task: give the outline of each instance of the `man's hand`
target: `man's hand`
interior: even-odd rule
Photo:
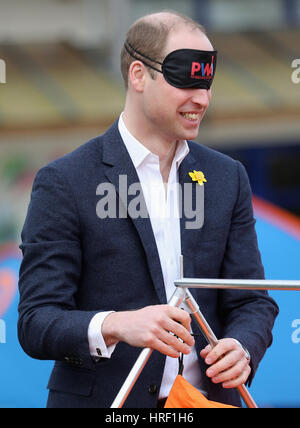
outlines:
[[[167,356],[178,358],[180,353],[187,354],[191,353],[191,348],[194,344],[194,340],[190,333],[191,327],[191,317],[186,311],[166,305],[160,305],[156,306],[149,306],[137,311],[115,312],[107,316],[102,325],[102,334],[107,346],[116,343],[120,341],[125,342],[132,346],[137,347],[150,348],[158,351]]]
[[[200,354],[205,361],[210,366],[206,372],[207,376],[211,378],[212,382],[217,383],[222,383],[223,388],[235,388],[245,383],[247,380],[251,372],[249,362],[246,357],[245,352],[239,343],[233,339],[228,338],[219,340],[217,346],[212,349],[209,344]]]

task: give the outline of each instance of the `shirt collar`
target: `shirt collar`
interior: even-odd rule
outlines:
[[[119,126],[119,131],[132,161],[136,169],[143,163],[148,156],[153,156],[158,157],[150,151],[131,134],[127,128],[124,122],[122,113],[119,119],[118,128]],[[186,140],[182,140],[178,142],[176,152],[174,158],[177,168],[179,167],[181,163],[188,154],[190,150]]]

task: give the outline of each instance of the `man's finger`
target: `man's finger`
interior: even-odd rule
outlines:
[[[206,364],[210,365],[215,363],[219,360],[230,351],[237,349],[241,349],[240,348],[232,339],[221,339],[218,343],[211,351],[207,356],[205,359]]]
[[[179,338],[173,335],[168,332],[162,330],[160,333],[158,338],[167,345],[174,349],[175,350],[180,353],[187,354],[191,353],[191,346],[189,346],[185,343],[178,339]]]
[[[172,333],[180,339],[185,343],[190,346],[193,346],[195,343],[193,336],[191,335],[189,330],[188,330],[182,325],[175,321],[171,320],[169,320],[167,328],[166,326],[166,330]]]
[[[180,356],[180,352],[166,344],[162,341],[159,339],[157,338],[152,341],[150,348],[156,350],[161,353],[167,356],[174,358],[179,358]]]
[[[242,359],[244,360],[240,360],[236,361],[234,365],[230,365],[230,363],[228,359],[225,365],[224,363],[224,369],[220,368],[220,364],[217,368],[217,364],[214,365],[207,370],[207,373],[208,377],[211,377],[213,382],[216,383],[220,383],[229,381],[233,379],[235,379],[241,376],[241,372],[242,374],[246,368],[247,364],[247,359]]]
[[[235,366],[241,361],[244,366],[247,364],[247,359],[246,361],[245,355],[242,349],[237,349],[239,350],[234,350],[229,352],[221,358],[215,363],[207,370],[207,375],[210,377],[216,376],[216,375],[225,371]]]
[[[207,345],[202,351],[201,349],[200,355],[204,360],[206,357],[212,349],[211,345]]]
[[[169,312],[168,314],[171,319],[172,319],[183,326],[189,331],[190,331],[191,325],[191,316],[186,311],[179,308],[169,307],[168,306]]]
[[[246,382],[248,379],[251,372],[251,369],[249,365],[247,365],[244,371],[236,378],[222,383],[223,388],[228,389],[232,388],[236,388],[241,385],[246,383]]]

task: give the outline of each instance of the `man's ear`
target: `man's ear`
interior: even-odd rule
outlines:
[[[140,61],[135,61],[130,65],[129,72],[129,83],[135,91],[139,92],[143,92],[145,83],[146,73],[146,68],[144,64]]]

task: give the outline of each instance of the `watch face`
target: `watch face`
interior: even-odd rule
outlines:
[[[249,351],[244,347],[243,346],[244,353],[245,351],[245,356],[248,361],[252,360],[251,359]]]

